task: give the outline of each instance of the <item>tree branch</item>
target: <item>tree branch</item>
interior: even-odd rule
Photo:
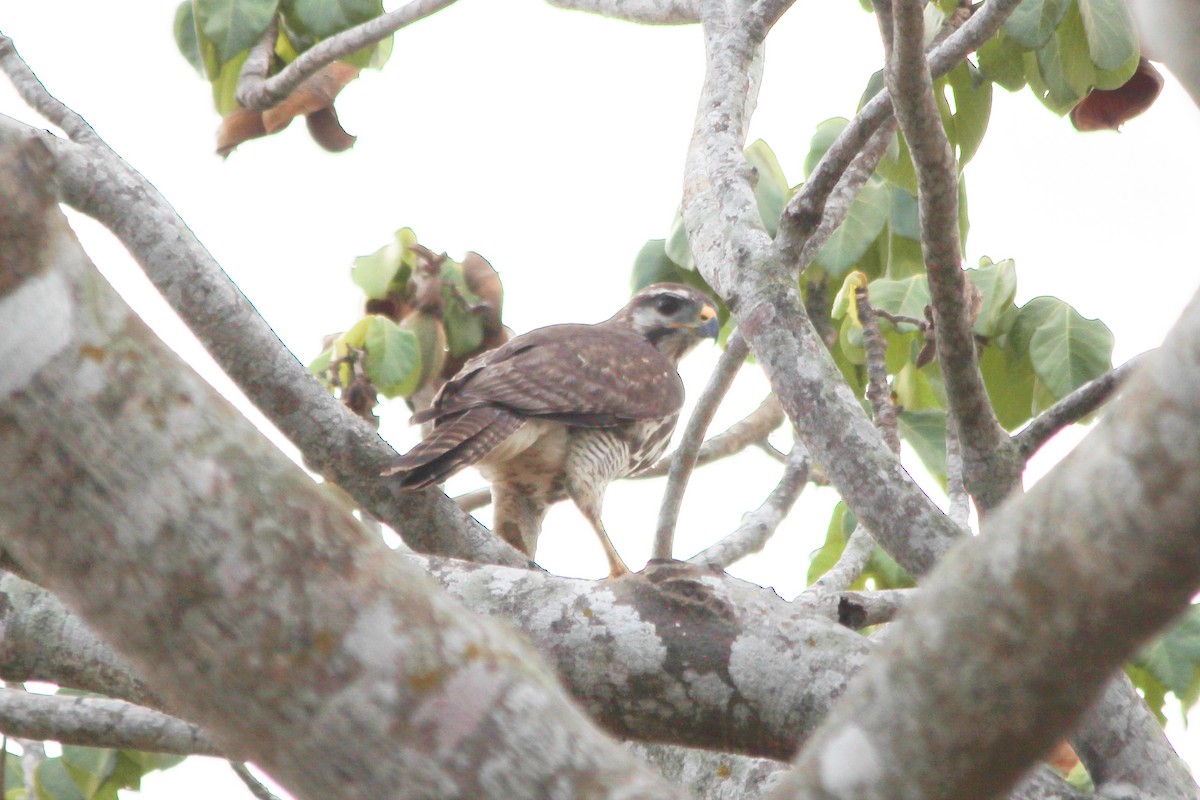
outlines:
[[[1130,380],[1121,398],[1090,436],[1027,494],[1004,504],[983,522],[983,534],[951,552],[926,580],[918,596],[800,757],[794,789],[829,798],[816,780],[854,783],[858,797],[985,798],[1003,792],[1091,706],[1123,660],[1187,606],[1200,582],[1200,553],[1194,545],[1200,510],[1195,501],[1200,484],[1200,299],[1193,301],[1164,344]],[[842,759],[848,747],[875,768],[853,774],[821,765]],[[1194,797],[1197,787],[1176,768],[1165,772],[1173,788],[1162,796]],[[1143,739],[1141,746],[1154,747],[1165,763],[1174,757],[1158,743]],[[955,708],[955,725],[946,727],[936,719]]]
[[[745,515],[737,529],[719,541],[689,559],[689,563],[726,568],[741,559],[762,549],[786,516],[807,483],[812,458],[798,437],[788,455],[784,472],[779,482],[759,508]]]
[[[887,344],[882,335],[879,324],[869,300],[867,286],[858,286],[854,293],[858,319],[861,325],[868,377],[866,396],[872,407],[872,418],[888,447],[899,457],[900,443],[897,409],[892,401],[892,391],[888,379],[886,360]]]
[[[261,765],[299,798],[333,797],[345,789],[345,763],[354,761],[356,790],[362,797],[392,797],[403,791],[477,797],[568,795],[680,796],[589,722],[522,637],[504,625],[472,615],[360,525],[152,335],[89,263],[45,187],[53,176],[39,139],[7,140],[0,165],[0,286],[0,351],[10,355],[0,379],[0,414],[7,432],[0,440],[0,534],[19,560],[120,651],[172,709],[209,730],[221,746]]]
[[[756,410],[723,432],[705,441],[700,448],[695,461],[697,467],[734,455],[762,441],[784,422],[785,416],[775,396],[771,393]],[[632,477],[637,479],[665,476],[676,454],[672,453],[664,457],[651,468]]]
[[[552,5],[563,9],[578,10],[626,21],[649,24],[675,25],[699,22],[698,0],[546,0]]]
[[[375,44],[404,27],[453,4],[457,0],[412,0],[406,5],[348,29],[322,41],[305,51],[276,75],[265,79],[265,69],[259,69],[259,63],[252,69],[242,69],[235,98],[244,107],[255,110],[266,110],[284,99],[304,81],[329,64]]]
[[[966,531],[951,523],[906,474],[853,397],[801,305],[792,263],[776,254],[760,220],[743,154],[746,123],[746,94],[751,86],[750,70],[757,50],[744,31],[726,19],[722,2],[706,4],[705,37],[708,67],[686,169],[683,206],[685,223],[699,271],[725,300],[766,373],[784,409],[812,453],[856,515],[911,574],[922,575]]]
[[[1112,397],[1147,354],[1142,354],[1131,359],[1118,367],[1078,388],[1049,408],[1013,437],[1023,460],[1027,460],[1059,431],[1095,411]]]
[[[696,462],[697,455],[708,427],[717,409],[747,357],[749,350],[744,339],[736,329],[730,336],[706,387],[697,402],[682,435],[681,442],[673,457],[659,514],[652,554],[654,559],[669,559],[673,557],[673,539],[684,492]]]
[[[957,165],[934,98],[932,80],[924,52],[924,5],[916,0],[896,0],[893,4],[893,52],[885,73],[895,112],[909,147],[917,177],[921,236],[936,327],[936,343],[950,409],[948,424],[956,426],[963,457],[963,477],[968,490],[975,498],[981,513],[987,512],[1020,486],[1023,463],[1009,437],[996,418],[982,380],[975,345],[967,282],[961,267]]]
[[[190,755],[222,755],[222,751],[199,726],[125,701],[105,698],[34,694],[19,690],[0,688],[0,730],[12,736],[41,741],[48,740],[75,745]]]
[[[629,749],[650,764],[672,783],[687,788],[690,797],[700,800],[754,800],[765,797],[778,782],[781,773],[791,769],[787,762],[770,759],[760,759],[706,750],[637,743],[628,743]]]
[[[312,468],[347,491],[373,516],[391,526],[415,549],[515,565],[528,564],[530,560],[477,523],[436,489],[410,493],[378,476],[397,456],[373,429],[338,402],[289,351],[156,189],[99,139],[85,146],[63,141],[0,114],[0,139],[36,134],[54,156],[55,176],[66,203],[101,222],[120,239],[162,294],[225,371],[267,417],[292,441]],[[7,40],[0,35],[0,66],[17,85],[40,85]]]
[[[835,565],[805,590],[804,594],[813,596],[828,595],[847,591],[861,576],[866,567],[875,548],[875,543],[868,530],[859,524],[847,540],[843,551]]]
[[[272,793],[258,778],[252,774],[244,762],[230,761],[230,765],[233,770],[254,797],[258,800],[281,800],[277,796]]]

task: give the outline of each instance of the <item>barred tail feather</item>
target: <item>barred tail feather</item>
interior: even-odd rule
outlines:
[[[492,407],[479,407],[471,409],[452,419],[440,421],[429,437],[398,459],[383,475],[401,475],[400,485],[406,488],[417,489],[440,483],[458,471],[477,462],[504,441],[525,423],[524,419],[504,409]]]

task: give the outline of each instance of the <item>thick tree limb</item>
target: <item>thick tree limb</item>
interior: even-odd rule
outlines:
[[[651,558],[668,559],[673,558],[673,539],[683,496],[709,425],[719,406],[748,355],[748,347],[740,333],[735,330],[730,336],[707,384],[695,406],[682,435],[680,444],[673,456],[660,509]]]
[[[39,140],[8,138],[0,167],[0,300],[0,351],[7,355],[0,385],[0,536],[26,566],[122,653],[166,703],[210,732],[220,747],[258,762],[298,797],[398,797],[405,793],[482,797],[536,796],[554,791],[581,797],[678,796],[592,724],[561,691],[552,673],[512,628],[476,617],[369,534],[148,332],[87,261],[46,189],[52,174]],[[344,779],[347,759],[355,764],[353,783]]]
[[[1142,354],[1133,358],[1118,367],[1078,388],[1049,408],[1013,437],[1023,459],[1027,460],[1059,431],[1095,411],[1111,398],[1146,355]]]
[[[0,689],[0,731],[13,736],[41,741],[52,740],[67,744],[137,750],[185,755],[223,755],[222,751],[197,725],[124,701],[105,698],[34,694],[14,689]]]
[[[746,93],[751,87],[750,70],[757,50],[746,34],[724,17],[723,3],[707,3],[705,34],[708,67],[686,171],[683,205],[685,222],[699,271],[729,305],[781,403],[813,455],[854,512],[897,560],[916,576],[926,572],[964,531],[949,521],[901,468],[850,392],[801,305],[792,265],[773,252],[771,240],[761,223],[742,152],[746,123]]]
[[[920,593],[799,759],[793,796],[834,797],[833,787],[854,785],[856,797],[985,798],[1004,790],[1097,700],[1121,662],[1185,608],[1200,583],[1200,553],[1194,535],[1200,524],[1200,370],[1200,299],[1193,300],[1165,343],[1130,380],[1120,400],[1080,445],[1025,496],[1011,499],[983,521],[983,534],[953,551],[925,581]],[[1147,760],[1157,783],[1171,788],[1161,796],[1196,797],[1200,792],[1182,770],[1157,767],[1171,760],[1159,742],[1142,737],[1138,745],[1156,749]],[[871,768],[850,772],[840,765],[851,755]],[[934,719],[954,708],[955,725],[946,727]]]
[[[744,515],[739,527],[724,538],[687,560],[691,563],[726,568],[741,559],[762,549],[790,511],[806,484],[811,466],[811,457],[801,441],[797,438],[787,459],[783,475],[779,482],[759,508]]]
[[[87,146],[63,141],[0,115],[0,137],[36,134],[54,155],[55,175],[66,203],[101,222],[119,238],[163,295],[226,372],[266,416],[296,445],[312,468],[347,491],[372,515],[394,528],[413,549],[516,565],[528,563],[528,559],[479,525],[438,491],[401,492],[395,483],[378,477],[397,455],[377,434],[330,395],[289,351],[157,190],[99,139]],[[36,85],[38,97],[45,92],[7,40],[0,36],[0,65],[18,87]]]
[[[276,75],[265,79],[266,63],[260,63],[240,74],[236,97],[239,104],[249,109],[265,110],[275,105],[285,98],[304,81],[329,64],[377,43],[404,27],[453,4],[457,0],[413,0],[400,8],[367,21],[324,40],[305,51]]]
[[[699,22],[698,0],[547,0],[550,4],[559,8],[584,11],[607,17],[639,23],[673,25]]]
[[[896,0],[892,5],[892,48],[885,74],[895,112],[909,147],[917,177],[921,238],[937,332],[936,344],[949,404],[948,424],[956,427],[963,458],[963,477],[982,514],[987,512],[1014,490],[1019,490],[1024,463],[993,411],[979,370],[966,278],[961,268],[957,165],[934,98],[932,81],[924,51],[924,5],[918,0]]]

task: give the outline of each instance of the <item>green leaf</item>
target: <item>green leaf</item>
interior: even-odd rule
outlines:
[[[847,355],[841,341],[841,335],[830,349],[830,353],[848,385],[855,397],[861,401],[864,396],[867,377],[865,368],[863,364],[861,347],[858,351],[860,357],[859,361],[852,361]]]
[[[194,0],[194,15],[199,29],[215,47],[217,56],[221,64],[227,63],[240,53],[249,49],[269,25],[276,11],[277,0]]]
[[[355,258],[351,273],[352,281],[362,289],[369,299],[383,299],[388,295],[392,285],[398,277],[406,278],[408,274],[401,271],[406,265],[406,257],[411,246],[416,243],[416,236],[410,228],[402,228],[395,233],[392,241],[373,253]]]
[[[915,198],[918,191],[915,167],[912,162],[910,150],[902,133],[897,131],[888,148],[876,169],[877,174],[883,177],[897,189],[902,189]]]
[[[229,61],[222,64],[217,75],[212,81],[211,88],[215,107],[220,115],[225,116],[240,108],[235,98],[236,89],[240,72],[249,51],[243,51],[235,56]]]
[[[417,339],[413,333],[402,330],[389,319],[381,316],[371,316],[365,333],[364,343],[365,355],[363,365],[367,377],[380,393],[386,397],[407,396],[417,389],[420,376],[420,354]]]
[[[117,751],[109,749],[63,745],[62,764],[81,794],[86,798],[94,798],[113,773],[117,762]]]
[[[1023,0],[1014,10],[1004,23],[1003,30],[1023,47],[1029,49],[1041,47],[1049,40],[1059,25],[1072,0]]]
[[[816,262],[833,277],[841,277],[861,258],[879,235],[888,220],[890,212],[889,188],[886,183],[873,176],[864,185],[852,203],[846,218],[817,254]]]
[[[1021,307],[1010,334],[1013,344],[1020,351],[1025,343],[1035,373],[1055,399],[1060,399],[1078,387],[1111,369],[1111,356],[1114,339],[1110,330],[1101,320],[1085,319],[1068,304],[1054,297],[1037,297]]]
[[[659,282],[671,282],[677,280],[679,266],[666,255],[665,248],[665,239],[647,240],[635,258],[631,278],[631,290],[636,292],[645,287]]]
[[[804,164],[805,179],[809,177],[825,153],[848,124],[848,120],[841,117],[836,117],[824,121],[819,124],[810,141],[810,149]]]
[[[881,278],[869,283],[869,300],[874,308],[881,309],[892,314],[908,316],[919,320],[924,319],[924,308],[931,302],[926,275],[915,275],[902,279]]]
[[[184,57],[201,75],[205,75],[205,67],[196,30],[196,24],[191,0],[185,0],[177,7],[174,21],[173,30],[175,41],[180,52]]]
[[[887,552],[877,545],[874,549],[862,577],[856,586],[868,586],[876,590],[895,588],[909,588],[915,586],[915,581]]]
[[[328,37],[380,15],[382,11],[382,0],[283,0],[281,11],[290,31],[295,31],[301,39],[311,40],[308,44]]]
[[[745,155],[748,162],[755,169],[757,177],[754,190],[757,204],[763,223],[769,234],[774,237],[778,226],[778,222],[791,192],[790,187],[775,154],[763,140],[759,139],[746,148]]]
[[[1141,693],[1146,704],[1158,719],[1160,725],[1165,725],[1167,721],[1164,711],[1167,691],[1166,687],[1146,669],[1142,668],[1130,663],[1125,668],[1127,674],[1135,686]]]
[[[1115,70],[1128,62],[1130,58],[1139,56],[1139,39],[1133,20],[1124,0],[1077,0],[1091,60],[1098,70]]]
[[[1026,85],[1024,55],[1025,49],[1002,29],[978,50],[979,69],[985,77],[1009,91],[1017,91]]]
[[[35,771],[36,797],[40,800],[89,800],[81,794],[69,775],[60,757],[46,759],[38,765]]]
[[[1132,660],[1134,665],[1145,670],[1178,698],[1187,696],[1196,680],[1200,663],[1200,607],[1193,605],[1181,619],[1157,639],[1145,648]]]
[[[1134,75],[1140,62],[1140,52],[1135,52],[1128,61],[1114,69],[1110,70],[1096,68],[1095,75],[1095,88],[1109,90],[1121,87]]]
[[[4,780],[2,789],[6,798],[12,797],[15,793],[19,792],[24,795],[25,791],[22,766],[19,757],[6,751],[2,754],[4,758]]]
[[[974,156],[986,132],[990,116],[992,97],[991,83],[985,80],[976,68],[965,60],[944,77],[954,100],[954,109],[950,120],[946,125],[948,135],[953,131],[951,140],[956,149],[956,156],[960,170]]]
[[[442,280],[443,320],[449,353],[456,358],[472,354],[481,346],[484,332],[482,319],[472,308],[482,301],[467,286],[461,263],[446,259],[442,264],[440,276]]]
[[[914,360],[907,363],[896,373],[893,382],[893,391],[899,404],[909,411],[915,412],[931,409],[943,409],[946,405],[944,387],[940,380],[936,364],[918,369]]]
[[[681,211],[677,209],[665,241],[664,248],[665,255],[676,264],[686,270],[693,271],[695,267],[692,252],[688,241]]]
[[[1013,305],[1017,284],[1015,262],[1009,258],[995,264],[984,256],[978,268],[965,270],[966,276],[982,294],[984,299],[983,305],[973,329],[979,335],[990,337],[997,335],[1000,331],[1000,323],[1005,314]]]
[[[918,411],[903,410],[899,415],[899,431],[902,438],[914,451],[930,473],[941,481],[946,480],[946,416],[944,410],[931,408]]]
[[[317,377],[321,377],[329,368],[332,361],[333,352],[333,348],[329,347],[317,356],[308,366],[309,371]]]
[[[1088,45],[1077,6],[1072,3],[1054,36],[1035,52],[1039,74],[1047,90],[1047,95],[1043,101],[1054,110],[1071,107],[1088,94],[1095,84],[1096,72],[1088,51]]]
[[[844,550],[847,539],[857,525],[856,517],[849,511],[844,502],[839,501],[833,511],[827,529],[827,534],[824,544],[813,556],[806,577],[807,585],[810,585],[835,565]]]

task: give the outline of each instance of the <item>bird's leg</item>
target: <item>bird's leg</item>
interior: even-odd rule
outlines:
[[[630,573],[630,571],[618,553],[607,534],[601,519],[600,510],[603,498],[595,495],[577,495],[568,488],[568,492],[576,505],[593,528],[599,538],[609,564],[610,569],[609,578],[616,578]]]
[[[506,541],[531,558],[535,558],[537,542],[540,533],[542,522],[550,505],[549,500],[539,493],[522,491],[525,487],[517,487],[517,491],[509,491],[494,482],[492,489],[493,499],[493,531],[499,535]]]

